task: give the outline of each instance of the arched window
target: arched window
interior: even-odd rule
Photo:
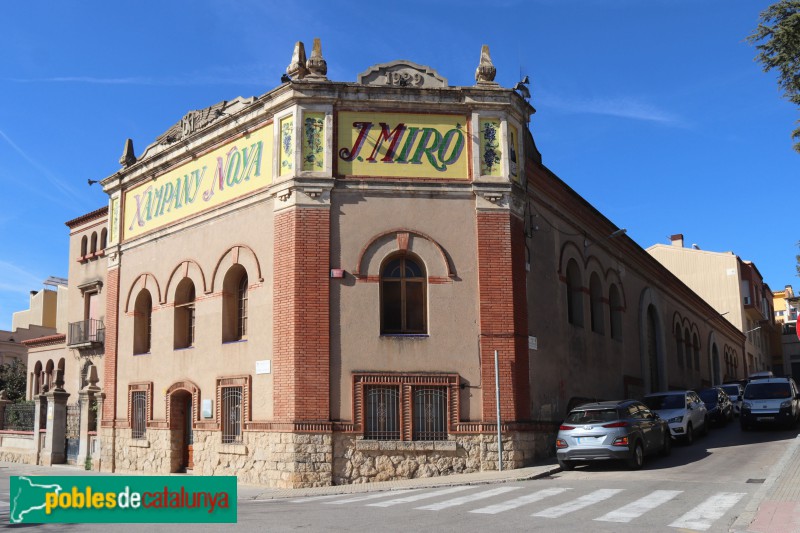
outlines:
[[[80,252],[81,257],[85,257],[87,255],[88,251],[88,239],[86,235],[84,235],[81,239],[81,254]]]
[[[700,371],[700,348],[698,336],[695,333],[692,337],[692,344],[694,360],[694,366],[695,370]]]
[[[53,385],[54,378],[53,374],[54,370],[54,365],[52,360],[48,360],[48,361],[45,367],[45,374],[43,378],[43,383],[42,392],[47,392],[51,390]]]
[[[427,334],[426,321],[426,278],[424,269],[416,259],[409,255],[402,255],[389,258],[381,268],[381,334]]]
[[[33,371],[34,380],[32,392],[32,396],[34,395],[38,395],[42,393],[42,365],[41,361],[37,361],[34,367],[34,373]],[[33,400],[33,397],[29,398]]]
[[[188,278],[183,278],[176,288],[174,314],[174,349],[188,348],[194,345],[195,337],[195,288],[192,280]]]
[[[247,335],[248,309],[248,276],[246,270],[241,265],[237,264],[231,267],[226,274],[223,281],[223,329],[222,336],[223,342],[232,342],[246,339]]]
[[[659,332],[658,328],[656,311],[652,304],[647,307],[646,322],[646,336],[647,355],[649,366],[650,388],[650,392],[657,392],[662,390],[661,380],[660,363],[658,355]]]
[[[144,289],[137,295],[134,310],[134,339],[133,354],[142,354],[149,353],[151,348],[152,326],[151,320],[152,318],[152,299],[148,290]]]
[[[104,250],[106,248],[107,244],[107,236],[108,232],[106,228],[103,228],[100,235],[100,250]]]
[[[567,266],[566,275],[567,301],[568,319],[569,323],[579,326],[583,326],[583,296],[580,269],[574,259],[570,259]]]
[[[599,277],[596,272],[593,272],[590,278],[591,315],[591,328],[593,332],[604,334],[604,318],[602,296],[602,286]]]
[[[681,331],[681,327],[678,323],[675,328],[675,337],[677,358],[679,367],[683,369],[684,363],[684,343]]]
[[[621,295],[617,286],[612,284],[609,289],[609,300],[610,314],[611,334],[612,338],[618,340],[622,340],[622,313],[623,307]]]
[[[93,255],[97,250],[97,234],[96,232],[92,232],[91,239],[91,248],[90,250]]]
[[[712,384],[716,385],[720,383],[720,370],[719,351],[715,343],[712,347],[712,359],[711,363],[712,367],[711,371],[712,375]]]
[[[689,330],[685,328],[684,332],[685,352],[686,365],[687,369],[692,370],[692,356],[691,335]]]

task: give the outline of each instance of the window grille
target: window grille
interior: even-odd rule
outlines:
[[[248,278],[245,273],[240,280],[237,293],[237,336],[239,340],[247,336],[248,290]]]
[[[447,440],[447,395],[445,387],[414,388],[413,423],[413,440]]]
[[[147,395],[146,391],[133,391],[131,394],[131,405],[132,403],[131,414],[132,419],[131,421],[132,433],[131,437],[134,439],[141,439],[145,437],[146,433],[147,403]]]
[[[375,440],[400,440],[399,404],[399,387],[387,386],[371,386],[365,388],[365,427],[364,438]]]
[[[222,444],[242,443],[242,396],[243,392],[242,387],[224,387],[221,392],[222,430]]]

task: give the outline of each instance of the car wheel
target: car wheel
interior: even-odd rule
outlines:
[[[558,463],[562,470],[566,471],[570,471],[574,469],[575,465],[572,461],[566,460],[558,459]]]
[[[663,448],[662,446],[661,455],[665,457],[670,456],[672,449],[672,440],[669,431],[667,431],[664,437]]]
[[[691,445],[694,441],[694,435],[693,428],[691,424],[688,424],[685,436],[685,440],[687,445]]]
[[[627,461],[628,467],[632,470],[636,470],[640,469],[643,465],[644,457],[644,453],[641,442],[636,442],[636,443]]]

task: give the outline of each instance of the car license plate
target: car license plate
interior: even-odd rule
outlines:
[[[773,421],[774,419],[774,417],[757,417],[757,421]]]
[[[579,445],[583,445],[594,444],[598,441],[596,437],[576,437],[576,440]]]

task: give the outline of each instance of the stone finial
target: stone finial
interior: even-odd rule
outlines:
[[[98,375],[97,373],[97,369],[95,365],[90,365],[88,371],[88,378],[87,380],[90,386],[96,386],[99,381]]]
[[[488,45],[482,45],[480,61],[479,65],[476,70],[475,77],[478,86],[497,86],[498,84],[494,81],[496,74],[496,69],[492,62]]]
[[[120,164],[127,168],[128,167],[134,164],[137,160],[134,153],[133,143],[132,139],[128,138],[125,143],[123,153],[119,161]]]
[[[54,384],[55,385],[54,390],[60,392],[64,391],[63,387],[65,383],[64,378],[64,370],[60,369],[56,369],[56,376]]]
[[[298,41],[295,45],[290,65],[286,68],[286,73],[292,80],[299,80],[304,78],[308,73],[306,66],[306,56],[303,42]]]
[[[326,73],[327,75],[327,64],[322,55],[320,38],[314,38],[313,46],[311,55],[306,64],[309,74],[307,75],[307,79],[323,81],[321,80],[327,80]]]

